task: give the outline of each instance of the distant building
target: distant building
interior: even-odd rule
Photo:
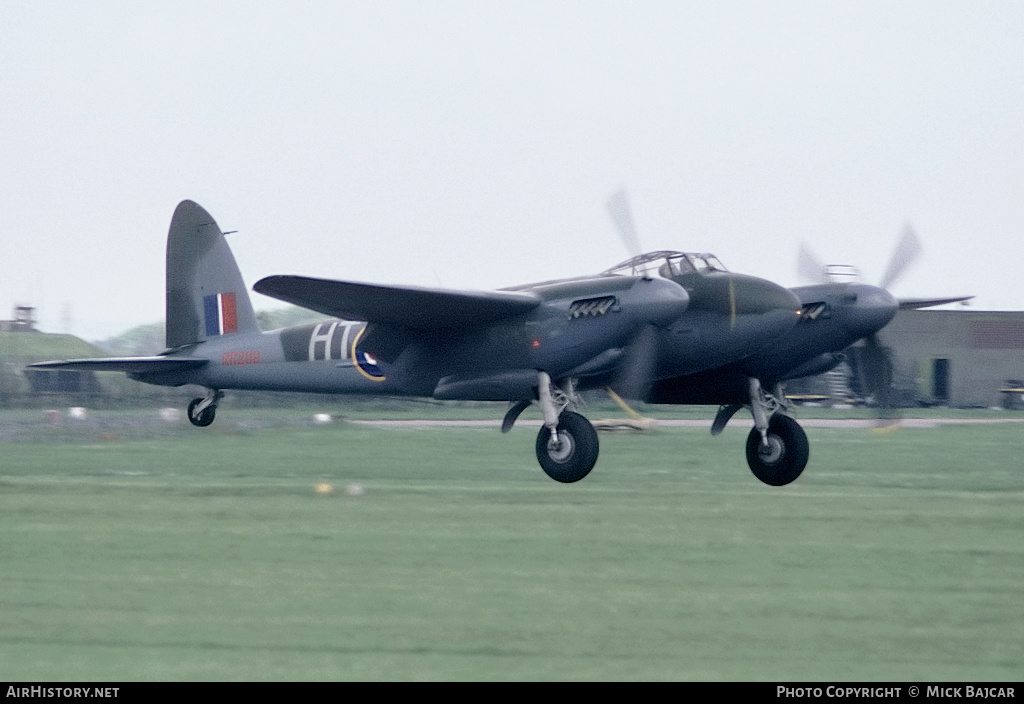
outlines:
[[[15,307],[13,320],[0,320],[0,406],[8,406],[26,397],[44,393],[73,394],[98,394],[104,392],[93,371],[63,370],[43,370],[25,369],[28,364],[47,360],[103,356],[102,352],[94,346],[72,335],[42,333],[36,329],[35,307],[19,305]]]
[[[11,320],[0,320],[0,331],[5,332],[35,332],[35,308],[31,306],[26,306],[20,305],[14,307],[14,318]]]
[[[893,351],[895,378],[911,379],[919,401],[923,403],[956,407],[1020,407],[1024,377],[1024,312],[933,310],[904,310],[879,334],[880,340]]]

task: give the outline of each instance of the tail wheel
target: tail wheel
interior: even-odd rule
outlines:
[[[189,420],[194,426],[201,427],[206,427],[214,422],[216,411],[216,404],[211,404],[202,410],[197,412],[197,408],[205,399],[201,397],[197,397],[189,403],[187,413]]]
[[[770,418],[767,434],[767,445],[763,443],[760,432],[754,427],[749,434],[746,447],[748,465],[755,476],[764,483],[774,486],[782,486],[792,482],[799,477],[806,465],[809,457],[809,444],[805,433],[799,424],[788,416],[777,413]]]
[[[563,411],[558,419],[557,434],[557,442],[552,442],[551,431],[546,426],[542,426],[537,438],[536,447],[537,458],[543,470],[550,478],[563,483],[577,482],[587,476],[597,462],[599,450],[599,443],[597,433],[592,425],[585,417],[570,411]]]

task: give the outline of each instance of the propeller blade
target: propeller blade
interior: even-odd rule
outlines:
[[[624,351],[617,375],[610,387],[621,397],[631,400],[646,400],[653,384],[653,376],[657,358],[657,330],[653,325],[645,324],[639,330]]]
[[[606,391],[610,398],[628,415],[635,420],[641,420],[645,418],[634,409],[624,400],[610,387],[606,387]]]
[[[891,258],[887,269],[880,283],[880,287],[887,290],[891,288],[905,272],[916,260],[923,251],[920,242],[911,226],[907,224],[904,229],[903,234]]]
[[[606,205],[609,214],[623,243],[631,256],[638,256],[643,253],[639,238],[637,234],[625,189],[620,189],[609,198]]]
[[[874,398],[875,405],[886,413],[892,409],[892,398],[891,391],[893,379],[893,366],[889,350],[882,345],[875,333],[864,338],[864,346],[860,351],[858,360],[863,389],[868,394]]]
[[[596,429],[631,429],[641,431],[648,431],[655,427],[656,423],[654,419],[643,416],[631,407],[610,387],[604,387],[609,396],[630,418],[624,419],[612,419],[591,421]]]
[[[827,283],[826,270],[825,266],[813,253],[805,243],[801,242],[798,255],[797,270],[799,276],[806,281],[816,284]]]

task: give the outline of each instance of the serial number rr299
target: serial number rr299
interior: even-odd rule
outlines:
[[[223,353],[221,363],[224,365],[235,365],[256,364],[261,361],[261,355],[259,350],[247,350],[243,351],[229,351]]]

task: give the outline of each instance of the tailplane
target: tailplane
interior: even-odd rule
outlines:
[[[193,201],[181,201],[174,212],[168,234],[166,261],[166,347],[173,349],[196,343],[215,336],[246,332],[259,332],[259,327],[245,285],[232,253],[218,225],[206,210]]]

